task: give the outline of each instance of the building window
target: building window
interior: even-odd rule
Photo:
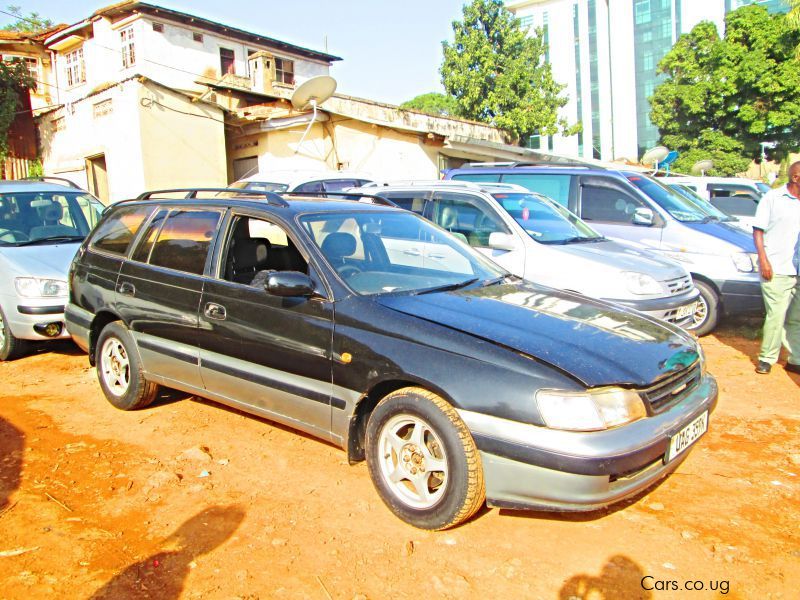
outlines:
[[[122,62],[124,69],[132,67],[135,63],[135,56],[134,35],[133,28],[129,27],[120,31]]]
[[[650,0],[640,0],[635,3],[635,23],[640,24],[649,23],[651,20],[651,12]]]
[[[520,28],[523,29],[529,29],[531,26],[533,22],[533,18],[530,14],[526,16],[520,17],[519,22]]]
[[[163,33],[164,31],[164,25],[161,23],[152,23],[152,27],[153,31],[159,33]]]
[[[203,33],[193,32],[193,39],[194,41],[199,43],[203,43],[204,40]]]
[[[224,76],[226,74],[235,74],[235,55],[234,50],[226,48],[219,48],[221,74]]]
[[[285,84],[294,85],[294,66],[293,61],[275,57],[276,75],[276,80]]]
[[[30,57],[11,55],[3,55],[2,58],[3,62],[10,63],[23,63],[26,67],[30,76],[37,83],[37,89],[40,82],[40,76],[38,59]]]
[[[650,72],[654,70],[655,64],[654,56],[652,51],[645,51],[643,58],[643,70]]]
[[[83,51],[82,47],[65,54],[66,72],[66,76],[67,86],[70,87],[76,86],[85,82],[86,80]]]

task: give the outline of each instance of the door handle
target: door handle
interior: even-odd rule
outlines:
[[[119,284],[119,285],[117,290],[119,294],[130,296],[135,296],[135,287],[132,283],[128,282],[123,282]]]
[[[447,257],[443,254],[436,253],[432,253],[428,255],[430,258],[440,260],[444,259]]]
[[[204,313],[207,318],[217,320],[226,320],[226,311],[225,307],[215,303],[207,303],[205,306]]]
[[[410,256],[420,256],[421,252],[417,249],[410,249],[408,250],[404,250],[403,253]]]

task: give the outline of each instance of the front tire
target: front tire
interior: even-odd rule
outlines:
[[[145,379],[139,358],[131,334],[122,322],[117,321],[109,324],[100,332],[96,347],[95,362],[100,385],[108,401],[114,406],[122,410],[133,410],[145,407],[152,403],[158,392],[158,386]]]
[[[694,284],[700,293],[698,301],[697,309],[693,318],[693,323],[686,327],[699,337],[707,335],[716,328],[719,320],[719,305],[720,299],[716,291],[711,285],[699,280],[694,280]]]
[[[383,398],[370,415],[366,431],[367,461],[371,478],[383,501],[399,518],[416,527],[429,530],[440,530],[455,526],[472,516],[483,504],[485,497],[485,484],[480,456],[469,431],[453,407],[439,396],[421,388],[403,388]]]
[[[20,339],[13,335],[2,310],[0,307],[0,361],[9,361],[18,358],[27,352],[30,347],[29,343],[25,340]]]

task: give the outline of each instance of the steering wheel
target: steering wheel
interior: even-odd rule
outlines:
[[[0,241],[13,242],[24,241],[28,241],[29,237],[25,233],[18,230],[6,229],[0,229]]]
[[[352,277],[357,274],[363,272],[360,268],[354,265],[345,265],[340,268],[336,270],[343,279],[348,279]]]

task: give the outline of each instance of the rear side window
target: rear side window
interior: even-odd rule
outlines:
[[[567,174],[537,174],[509,173],[502,176],[502,182],[520,185],[531,191],[537,192],[554,200],[563,206],[569,208],[570,189],[574,176]]]
[[[732,197],[719,197],[711,200],[711,204],[718,209],[728,214],[738,216],[755,216],[757,206],[757,202],[751,198],[747,197],[740,197],[734,196]]]
[[[178,210],[170,213],[160,231],[150,253],[149,264],[200,275],[203,273],[211,242],[215,235],[220,214],[212,211],[190,211]]]
[[[90,246],[95,249],[114,254],[123,255],[127,254],[128,248],[142,224],[153,210],[153,206],[134,206],[120,209],[99,225],[94,234]]]
[[[394,203],[399,207],[416,213],[422,216],[424,212],[427,192],[421,191],[411,191],[407,192],[393,192],[378,194],[388,199]]]
[[[640,201],[618,190],[611,188],[587,185],[582,185],[582,203],[581,216],[584,220],[614,223],[632,223],[635,209],[644,206]]]

